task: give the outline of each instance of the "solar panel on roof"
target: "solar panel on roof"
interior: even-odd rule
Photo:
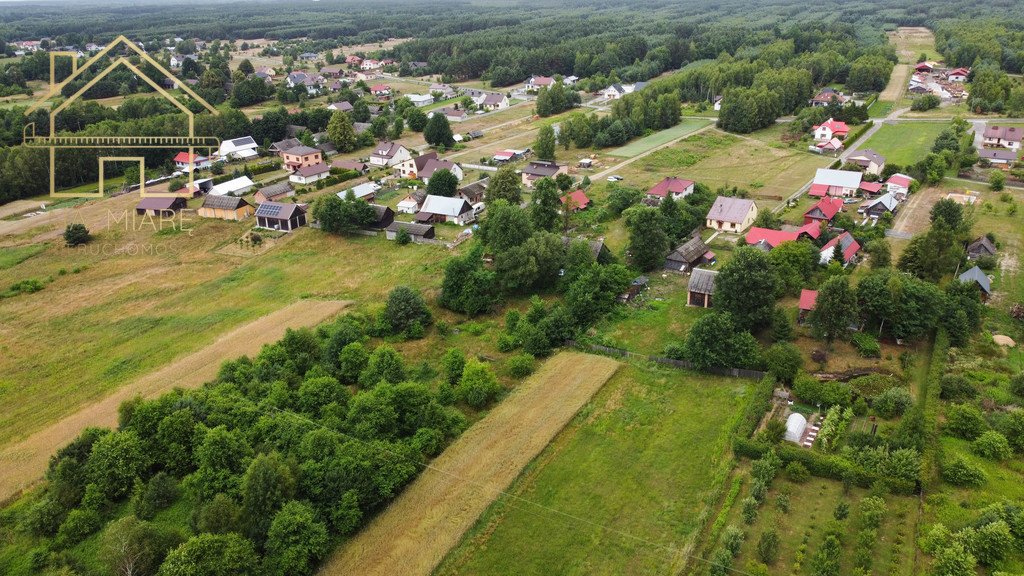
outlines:
[[[273,205],[263,204],[258,208],[257,213],[258,216],[270,217],[274,217],[278,216],[282,208],[282,205]]]

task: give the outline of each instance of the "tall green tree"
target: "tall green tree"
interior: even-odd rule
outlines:
[[[539,160],[555,161],[556,149],[556,139],[553,127],[549,124],[543,126],[539,129],[537,137],[534,143],[534,152]]]
[[[523,244],[533,234],[533,228],[528,213],[517,205],[513,205],[502,199],[496,201],[488,208],[487,216],[481,226],[481,239],[496,253],[503,252],[513,247]]]
[[[323,558],[328,550],[329,539],[326,525],[317,519],[313,509],[301,502],[291,501],[284,505],[274,516],[269,528],[266,546],[266,566],[271,574],[285,576],[303,574],[311,574],[319,561]]]
[[[503,200],[511,204],[518,205],[522,200],[522,181],[520,176],[511,165],[506,165],[499,168],[489,179],[485,194],[485,199],[489,207],[494,202],[498,200]]]
[[[534,227],[537,230],[555,231],[559,223],[559,211],[561,202],[556,182],[549,178],[542,178],[535,183],[530,208],[530,217]]]
[[[251,462],[242,481],[242,504],[243,522],[250,537],[257,542],[263,542],[274,516],[282,505],[293,498],[296,486],[294,475],[279,453],[272,452],[268,454],[260,454]]]
[[[446,168],[436,170],[430,177],[427,187],[427,193],[433,195],[448,197],[454,197],[458,189],[459,180],[455,174]]]
[[[357,144],[357,137],[350,117],[347,113],[337,109],[333,113],[328,123],[327,131],[329,139],[335,146],[339,152],[349,152],[355,149]]]
[[[740,247],[735,251],[733,259],[724,265],[715,278],[714,307],[730,314],[733,320],[740,329],[755,330],[771,325],[776,297],[780,290],[781,282],[777,273],[766,254],[752,247]]]
[[[662,265],[670,247],[670,239],[665,230],[665,225],[661,214],[657,209],[642,205],[638,205],[627,209],[624,214],[626,226],[630,234],[628,249],[631,261],[638,269],[645,271],[652,270]]]
[[[816,336],[825,339],[829,346],[836,338],[845,338],[849,333],[849,328],[858,318],[858,308],[856,294],[851,288],[847,276],[834,276],[826,281],[819,289],[814,309],[810,316],[810,322]]]
[[[423,131],[425,141],[429,144],[436,147],[451,147],[454,143],[454,135],[448,120],[444,114],[434,114],[429,118]]]
[[[316,201],[312,213],[313,217],[320,222],[321,229],[332,234],[341,234],[350,233],[374,222],[376,218],[374,210],[364,200],[355,198],[353,190],[348,190],[344,199],[339,198],[336,194],[327,194]]]
[[[258,555],[253,547],[252,542],[235,533],[227,534],[202,534],[193,537],[177,548],[170,552],[159,570],[159,576],[255,576],[261,572]]]

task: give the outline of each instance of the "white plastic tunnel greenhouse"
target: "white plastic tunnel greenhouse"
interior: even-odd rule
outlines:
[[[797,413],[793,413],[787,418],[786,425],[786,429],[785,440],[796,443],[799,443],[807,426],[807,419],[801,414]]]

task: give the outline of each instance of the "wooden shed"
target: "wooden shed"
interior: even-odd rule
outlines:
[[[231,196],[207,196],[198,211],[200,217],[221,219],[226,220],[242,220],[253,215],[255,211],[255,207],[243,198]]]

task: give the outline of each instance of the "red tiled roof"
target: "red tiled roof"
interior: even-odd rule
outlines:
[[[821,224],[817,221],[813,221],[802,226],[795,231],[798,238],[802,234],[808,234],[811,238],[816,239],[820,236],[821,230]]]
[[[820,210],[823,217],[827,220],[831,220],[838,212],[842,210],[843,204],[843,200],[840,198],[831,197],[829,198],[824,198],[806,211],[804,216],[806,216],[816,209]]]
[[[860,249],[860,245],[852,236],[849,232],[844,232],[831,240],[821,248],[821,252],[838,245],[841,247],[845,244],[845,248],[841,248],[842,256],[844,262],[849,262]]]
[[[751,245],[763,241],[773,248],[784,242],[794,241],[798,238],[798,233],[756,227],[752,227],[748,232],[746,236],[746,242]]]
[[[827,195],[829,187],[827,184],[812,184],[810,188],[809,195],[819,197],[823,197]]]
[[[371,87],[371,92],[386,91],[390,91],[390,86],[389,86],[385,84],[377,84]]]
[[[819,125],[812,127],[816,130],[820,127],[824,126],[829,128],[833,133],[844,134],[849,132],[849,128],[845,122],[837,121],[830,118],[829,120]]]
[[[580,210],[585,208],[590,204],[590,200],[586,195],[583,190],[578,189],[566,195],[561,198],[561,202],[564,204],[569,200],[571,200],[575,209]]]
[[[882,188],[883,184],[879,182],[872,182],[862,181],[860,185],[859,184],[859,189],[874,194],[880,192]]]
[[[802,289],[799,298],[799,309],[807,311],[814,309],[818,292],[814,290]]]
[[[911,182],[911,178],[905,175],[895,174],[890,177],[886,182],[907,188],[909,188]]]
[[[185,164],[190,162],[190,157],[189,153],[184,151],[179,153],[174,157],[174,162],[179,163]],[[195,163],[205,159],[206,158],[197,154],[191,154],[191,162]]]
[[[694,181],[690,180],[682,179],[675,177],[667,177],[648,190],[647,194],[652,196],[665,197],[670,193],[675,194],[680,194],[686,191],[690,186],[694,185]]]

